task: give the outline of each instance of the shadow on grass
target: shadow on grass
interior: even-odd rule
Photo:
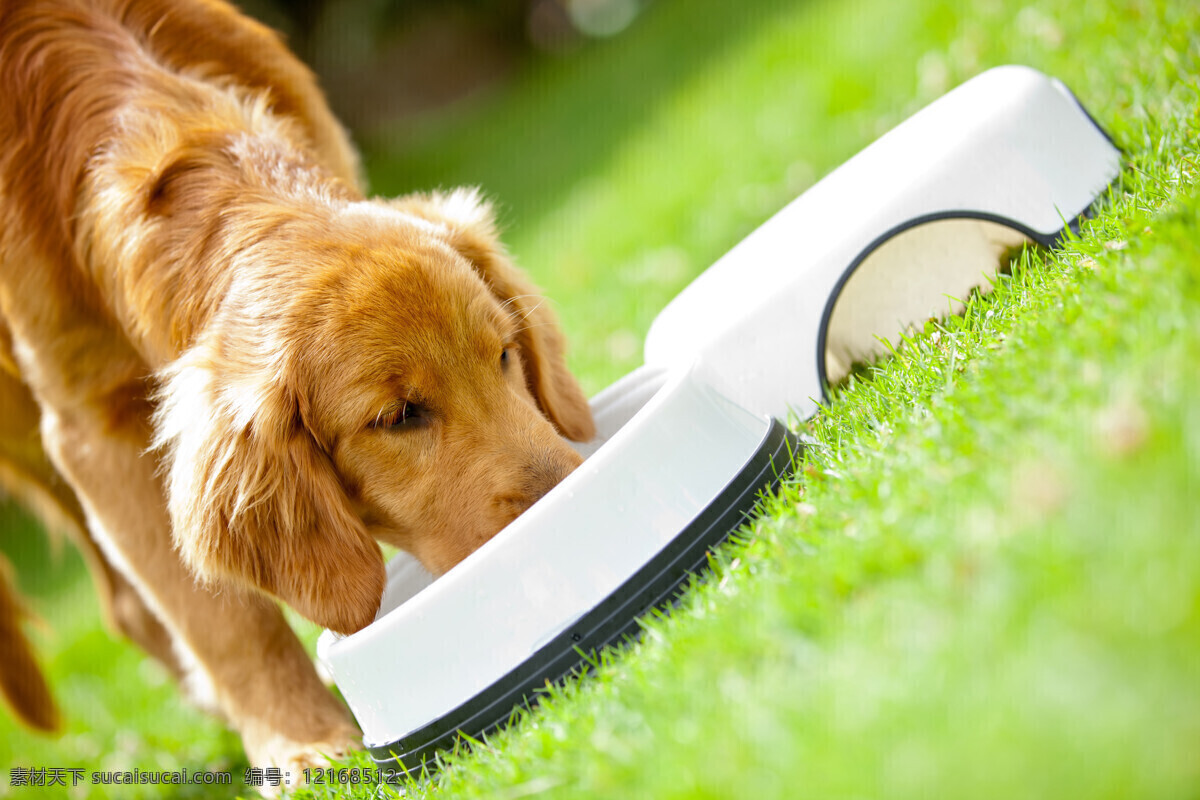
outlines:
[[[628,31],[557,63],[547,63],[553,56],[542,56],[530,64],[526,75],[487,98],[428,119],[359,136],[375,193],[389,195],[465,184],[478,186],[503,205],[505,229],[517,229],[523,220],[540,217],[559,202],[563,192],[586,176],[605,171],[609,157],[669,96],[723,52],[738,45],[744,36],[762,30],[769,20],[797,6],[795,0],[751,0],[733,4],[720,0],[654,3]]]

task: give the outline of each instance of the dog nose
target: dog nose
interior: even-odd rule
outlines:
[[[582,458],[571,449],[564,444],[567,453],[552,455],[545,454],[530,461],[523,469],[518,491],[498,499],[498,504],[503,510],[510,521],[526,511],[567,476],[582,462]]]
[[[581,460],[571,449],[570,453],[573,458],[564,458],[555,460],[541,459],[530,468],[528,474],[528,493],[530,498],[529,505],[533,504],[551,490],[577,467]]]

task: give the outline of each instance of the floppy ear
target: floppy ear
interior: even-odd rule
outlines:
[[[213,584],[229,580],[274,595],[316,623],[342,633],[352,633],[373,621],[386,583],[382,554],[353,510],[330,461],[301,420],[298,399],[274,377],[263,379],[264,371],[230,363],[219,353],[239,350],[201,343],[189,350],[167,370],[156,417],[156,446],[163,451],[172,535],[180,555],[200,580]]]
[[[587,441],[595,437],[595,428],[588,402],[577,382],[566,366],[564,338],[556,316],[538,290],[521,271],[512,264],[496,234],[492,208],[472,189],[458,189],[451,193],[414,194],[392,201],[395,208],[441,225],[446,231],[451,245],[468,259],[496,296],[521,320],[518,339],[530,391],[545,415],[564,436],[575,441]]]

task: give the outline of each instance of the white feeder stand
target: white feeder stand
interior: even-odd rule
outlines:
[[[644,365],[593,398],[598,439],[580,447],[585,463],[508,527],[436,582],[406,554],[395,557],[377,621],[352,636],[323,633],[317,655],[333,676],[362,728],[366,745],[381,765],[417,770],[462,733],[477,737],[507,720],[513,708],[533,698],[537,689],[577,668],[585,654],[637,630],[636,617],[671,600],[713,546],[739,527],[763,490],[773,488],[791,468],[796,439],[779,420],[812,415],[829,382],[841,380],[854,362],[873,357],[911,325],[959,309],[973,288],[988,286],[1010,248],[1030,240],[1050,246],[1084,214],[1120,171],[1120,153],[1062,84],[1026,67],[1002,67],[983,73],[911,117],[793,201],[702,274],[658,315],[647,334]]]

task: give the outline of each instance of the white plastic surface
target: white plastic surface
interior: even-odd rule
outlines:
[[[405,555],[393,561],[384,609],[376,622],[350,637],[323,634],[317,650],[354,711],[368,745],[387,745],[426,726],[483,691],[607,596],[676,536],[715,498],[759,447],[772,416],[809,415],[822,393],[818,347],[826,309],[847,270],[893,234],[926,217],[963,216],[1002,220],[1039,237],[1050,237],[1091,204],[1117,174],[1120,156],[1060,84],[1030,69],[1010,67],[990,71],[947,95],[876,142],[782,210],[705,272],[657,317],[646,342],[646,365],[599,394],[592,404],[600,432],[597,441],[581,448],[586,462],[520,518],[431,586],[427,575]],[[922,281],[897,281],[886,290],[901,299]],[[869,312],[886,319],[887,307]]]
[[[1120,155],[1061,83],[1024,66],[995,68],[962,85],[905,121],[819,182],[761,226],[695,280],[659,314],[650,328],[645,347],[645,363],[663,368],[699,356],[716,369],[728,368],[728,397],[743,406],[784,419],[792,409],[801,419],[811,415],[823,393],[818,371],[818,343],[825,306],[843,273],[879,239],[920,219],[938,216],[984,216],[1008,220],[1047,238],[1088,208],[1119,172]]]

